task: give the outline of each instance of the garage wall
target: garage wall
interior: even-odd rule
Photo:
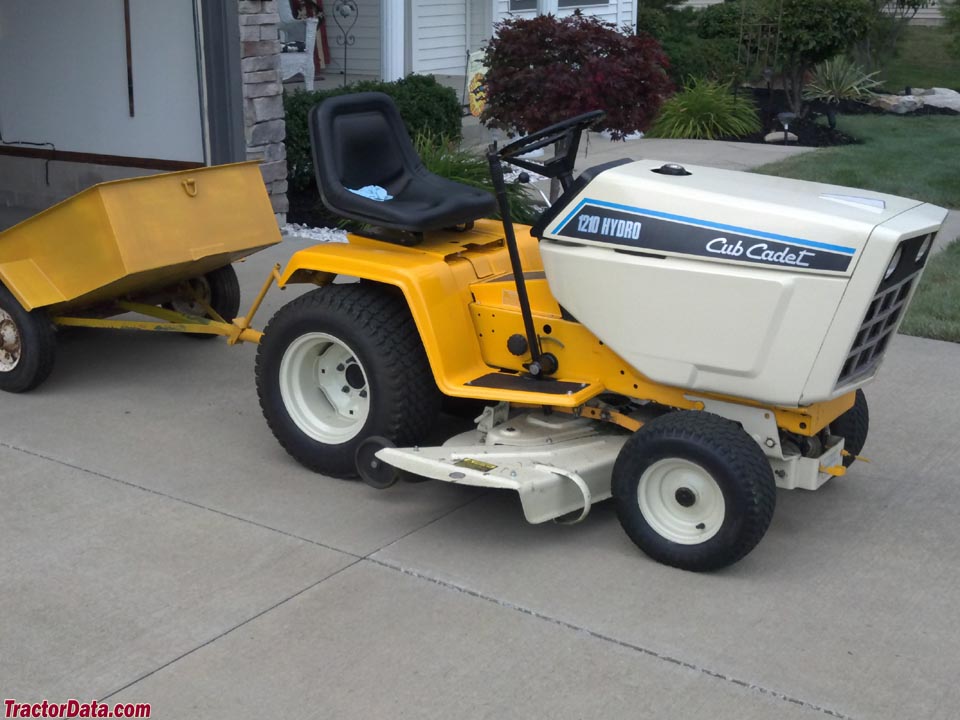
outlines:
[[[0,5],[0,133],[6,141],[17,140],[52,143],[57,150],[75,152],[193,162],[204,162],[204,135],[200,102],[193,0],[130,0],[135,116],[129,116],[123,3],[118,0],[1,0]]]

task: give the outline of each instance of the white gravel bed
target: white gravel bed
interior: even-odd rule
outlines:
[[[316,228],[295,223],[288,223],[281,230],[283,236],[292,238],[308,240],[317,243],[345,243],[347,234],[345,230],[334,228],[325,227],[321,228]]]

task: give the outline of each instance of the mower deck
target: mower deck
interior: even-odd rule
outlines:
[[[477,429],[452,437],[440,447],[381,448],[375,456],[388,465],[411,474],[447,482],[486,488],[513,490],[519,494],[527,522],[540,523],[578,513],[570,522],[578,522],[587,516],[592,504],[611,497],[611,476],[616,458],[631,434],[599,420],[533,409],[509,417],[509,407],[502,405],[497,408],[489,408],[479,420]],[[803,457],[798,453],[786,452],[782,458],[769,457],[777,488],[816,490],[833,476],[843,474],[843,439],[834,437],[833,443],[817,457]],[[640,423],[656,414],[639,412],[635,419]]]
[[[455,436],[439,447],[411,448],[383,448],[376,454],[379,459],[394,467],[420,476],[479,487],[516,490],[520,497],[526,519],[532,523],[540,523],[578,512],[577,522],[587,516],[592,504],[611,497],[610,477],[615,460],[630,434],[623,432],[611,432],[600,423],[586,418],[532,411],[512,418],[486,432],[475,430]]]

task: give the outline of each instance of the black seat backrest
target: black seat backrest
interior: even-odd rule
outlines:
[[[495,199],[490,193],[431,173],[421,162],[393,100],[384,93],[354,93],[326,99],[309,112],[311,141],[318,188],[324,205],[335,214],[370,225],[420,236],[424,233],[466,225],[481,217],[489,216],[495,209]],[[390,198],[382,201],[351,192],[372,185],[385,189]]]
[[[367,185],[380,185],[393,194],[398,192],[409,182],[411,173],[422,167],[399,112],[390,97],[384,93],[368,92],[350,94],[329,98],[312,109],[309,117],[315,171],[318,186],[325,203],[337,206],[336,198],[347,188],[358,189]]]

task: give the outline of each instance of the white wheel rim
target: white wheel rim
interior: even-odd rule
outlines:
[[[701,465],[679,458],[666,458],[653,463],[641,476],[638,487],[638,503],[643,517],[655,532],[666,539],[679,544],[688,545],[700,544],[712,538],[721,528],[725,515],[725,503],[722,491],[715,479]]]
[[[313,440],[326,444],[339,444],[349,441],[359,433],[368,418],[370,407],[369,389],[367,376],[355,353],[345,342],[325,333],[314,332],[302,335],[292,342],[285,351],[279,368],[279,381],[281,396],[288,413],[298,428]]]
[[[20,361],[21,353],[21,340],[19,330],[11,315],[0,307],[0,372],[9,372],[15,369]]]

